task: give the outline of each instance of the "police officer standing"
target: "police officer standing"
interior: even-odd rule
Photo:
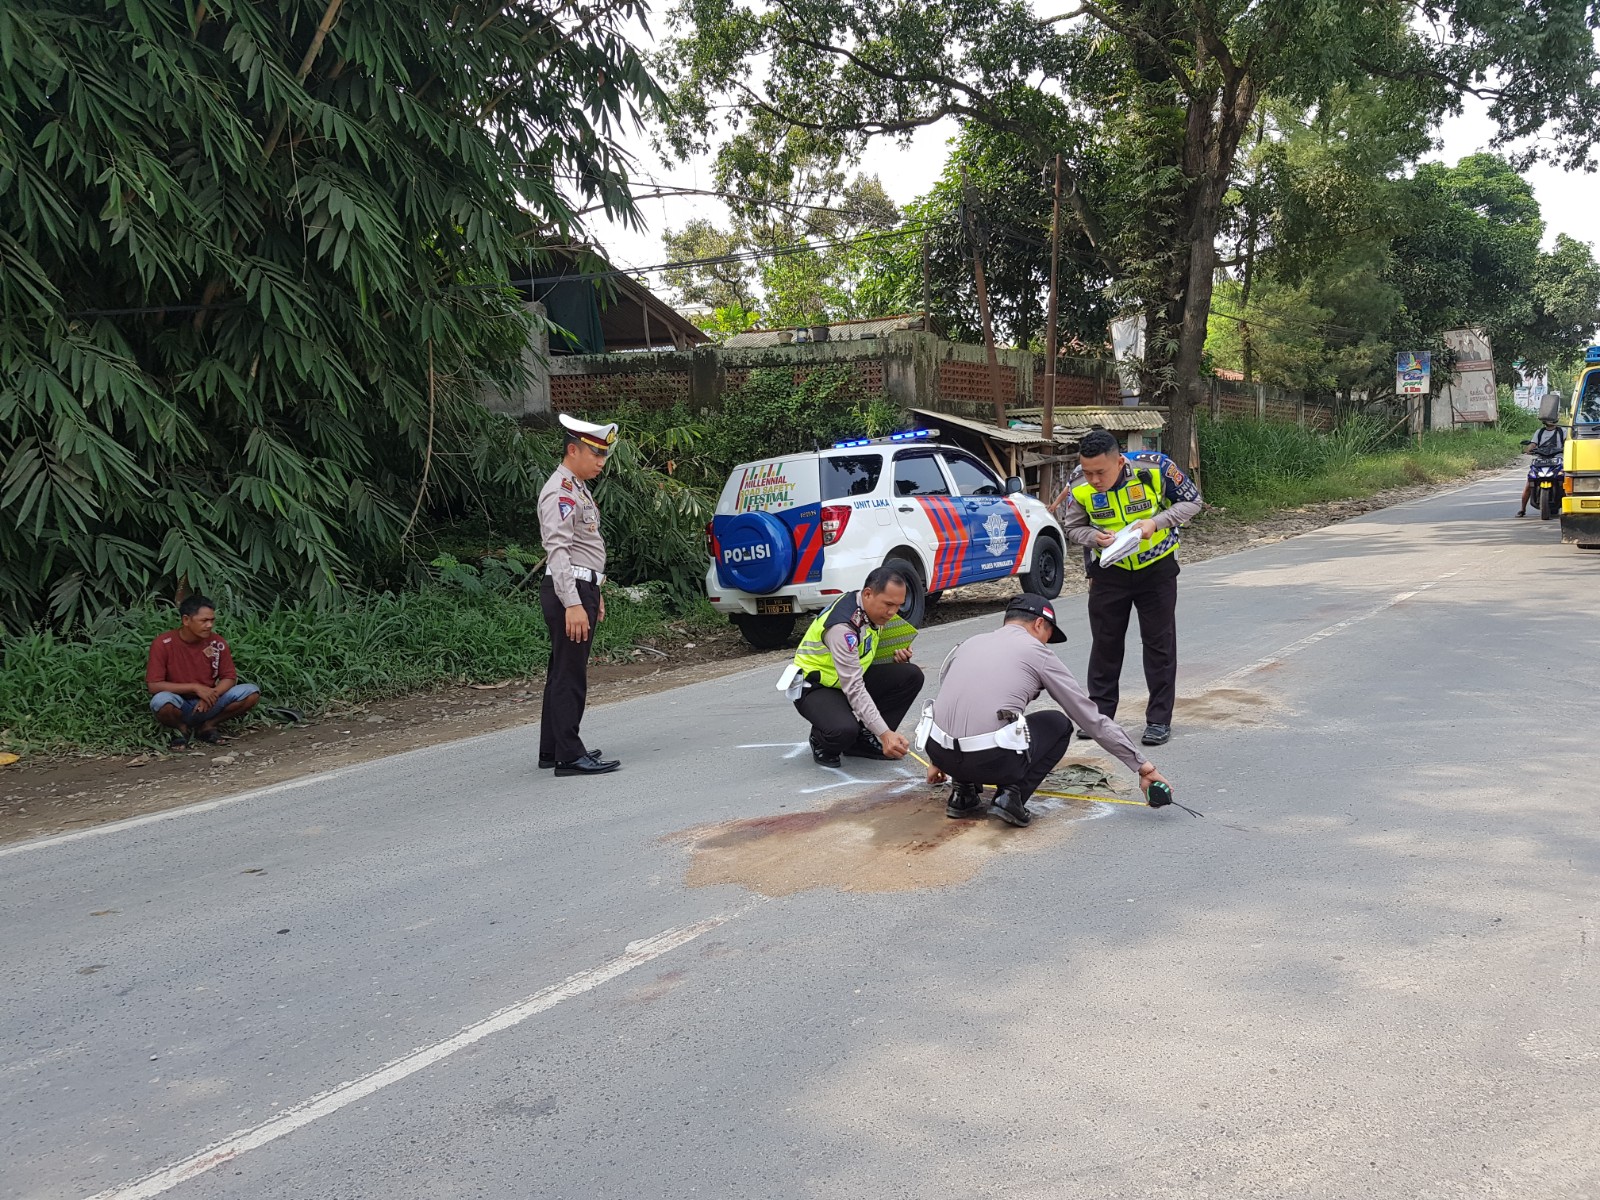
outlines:
[[[540,729],[539,766],[562,776],[600,775],[618,769],[621,761],[601,759],[598,750],[586,750],[579,729],[587,698],[587,666],[594,628],[606,617],[601,587],[604,581],[605,549],[600,530],[600,514],[587,485],[601,473],[618,436],[616,424],[594,425],[562,414],[558,418],[566,433],[563,459],[540,492],[538,514],[546,562],[540,600],[552,647],[544,693]]]
[[[1176,688],[1177,652],[1175,609],[1177,594],[1179,528],[1202,510],[1200,491],[1172,461],[1152,466],[1125,458],[1112,434],[1096,429],[1083,437],[1079,450],[1080,464],[1062,507],[1061,520],[1065,534],[1072,542],[1090,549],[1088,614],[1093,639],[1086,680],[1088,693],[1102,714],[1113,719],[1117,713],[1126,634],[1131,610],[1138,610],[1144,669],[1149,695],[1142,744],[1159,745],[1169,741]],[[1112,564],[1101,564],[1100,554],[1124,528],[1135,524],[1140,528],[1137,548]]]
[[[798,712],[812,725],[809,743],[816,764],[839,768],[841,753],[859,757],[900,759],[908,752],[910,742],[896,730],[922,688],[923,672],[910,662],[916,629],[897,614],[908,592],[906,578],[895,568],[880,567],[869,574],[860,591],[845,594],[813,620],[782,680]]]
[[[1165,781],[1116,724],[1101,714],[1049,645],[1064,642],[1050,600],[1027,592],[1010,601],[1001,629],[969,638],[952,651],[941,670],[939,691],[918,730],[931,763],[928,782],[953,781],[946,816],[957,819],[983,815],[982,786],[997,787],[989,812],[1018,827],[1030,824],[1027,800],[1063,756],[1072,736],[1074,723],[1137,774],[1147,795],[1151,784]],[[1046,691],[1064,711],[1044,710],[1022,716],[1027,706]]]

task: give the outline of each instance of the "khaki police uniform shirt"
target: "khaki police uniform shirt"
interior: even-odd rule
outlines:
[[[589,489],[564,464],[557,467],[540,493],[538,507],[541,541],[546,553],[546,572],[561,603],[569,608],[580,604],[573,568],[585,568],[603,575],[606,560],[605,549],[600,530],[600,515]]]
[[[1104,748],[1136,774],[1146,760],[1118,724],[1101,714],[1055,652],[1030,634],[1021,624],[1009,623],[992,632],[971,637],[954,649],[941,668],[940,687],[934,703],[934,721],[947,735],[958,738],[993,733],[1006,723],[998,714],[1003,711],[1021,713],[1044,691],[1052,697],[1076,727],[1084,729]]]
[[[827,627],[822,640],[831,653],[839,681],[838,686],[846,697],[853,712],[873,736],[879,737],[889,729],[866,687],[863,670],[858,654],[857,644],[852,644],[850,639],[858,635],[848,622]]]

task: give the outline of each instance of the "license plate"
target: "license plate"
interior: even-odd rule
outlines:
[[[794,610],[794,598],[790,596],[757,599],[757,613],[761,615],[775,615],[792,614]]]

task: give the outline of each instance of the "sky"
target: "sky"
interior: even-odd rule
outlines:
[[[592,225],[592,233],[618,267],[633,268],[664,263],[668,258],[661,241],[665,230],[681,228],[691,217],[704,216],[723,224],[728,214],[719,201],[704,197],[677,197],[642,201],[639,208],[647,226],[641,233],[603,220]],[[946,143],[956,132],[953,120],[919,131],[906,148],[882,138],[870,146],[858,169],[878,176],[892,199],[900,206],[927,192],[940,174],[946,155]],[[1560,232],[1587,243],[1595,241],[1595,198],[1600,192],[1600,175],[1568,173],[1542,163],[1526,172],[1545,218],[1547,249]],[[1494,129],[1482,102],[1470,99],[1461,116],[1447,119],[1436,133],[1440,148],[1428,158],[1451,163],[1490,147]],[[637,157],[637,172],[640,177],[691,187],[712,187],[706,163],[662,165],[641,135],[627,142]],[[651,276],[650,285],[659,287],[659,276]]]

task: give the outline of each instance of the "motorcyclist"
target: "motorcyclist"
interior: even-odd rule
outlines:
[[[1536,462],[1541,458],[1553,458],[1559,463],[1563,454],[1566,435],[1564,429],[1560,428],[1555,417],[1541,417],[1541,428],[1531,440],[1522,442],[1524,452],[1532,456]],[[1524,517],[1535,485],[1531,469],[1522,494],[1517,517]]]

